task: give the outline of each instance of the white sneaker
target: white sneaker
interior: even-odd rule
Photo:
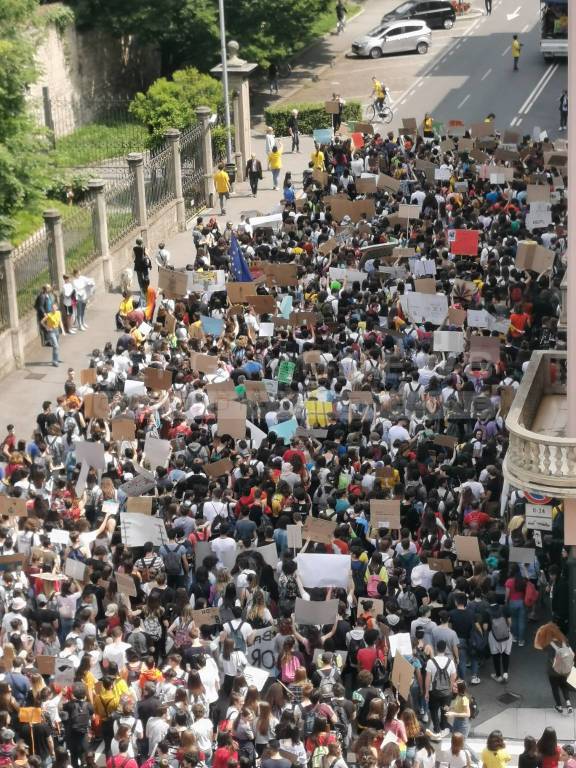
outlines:
[[[524,647],[525,645],[525,641],[519,641],[518,644],[519,647]]]
[[[88,326],[85,324],[83,324],[82,327],[83,330],[88,330]]]
[[[481,679],[477,676],[475,676],[471,678],[471,683],[472,685],[476,685],[481,683]]]
[[[507,682],[509,678],[509,676],[507,672],[504,672],[502,678],[504,682]]]
[[[73,329],[70,329],[68,333],[71,335],[73,335],[77,333],[77,330]]]
[[[493,680],[499,683],[503,681],[501,680],[504,679],[500,676],[497,676],[495,673],[491,673],[491,675],[490,675]]]

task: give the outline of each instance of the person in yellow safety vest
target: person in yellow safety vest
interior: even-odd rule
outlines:
[[[213,178],[216,191],[219,197],[221,211],[221,215],[225,215],[225,200],[229,197],[230,189],[230,182],[228,173],[225,171],[223,162],[218,164],[218,169],[214,174]]]
[[[434,138],[434,122],[432,116],[428,113],[426,113],[423,123],[423,133],[424,137],[430,138]]]
[[[518,39],[518,35],[514,34],[511,48],[514,65],[513,67],[514,71],[518,71],[518,64],[521,52],[522,45]]]

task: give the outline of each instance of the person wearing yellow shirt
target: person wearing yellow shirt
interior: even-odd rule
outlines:
[[[518,39],[518,35],[516,33],[513,37],[511,48],[514,65],[513,68],[514,71],[518,71],[518,64],[521,52],[522,45]]]
[[[377,105],[379,112],[383,109],[386,96],[386,88],[377,78],[373,76],[372,78],[373,86],[372,91],[372,95]]]
[[[269,167],[272,173],[273,183],[273,189],[277,191],[278,187],[279,178],[282,167],[282,160],[283,146],[281,142],[279,142],[272,147],[272,150],[268,156]]]
[[[434,138],[434,124],[432,116],[428,113],[426,113],[423,123],[423,134],[425,138]]]
[[[58,305],[55,301],[51,308],[44,316],[41,321],[41,324],[45,330],[48,344],[52,347],[52,366],[57,367],[61,361],[59,355],[59,337],[64,331],[61,314]]]
[[[124,322],[128,314],[133,311],[134,307],[131,293],[125,290],[122,294],[122,299],[120,303],[118,311],[116,314],[116,329],[120,331],[124,330],[125,325]]]
[[[225,205],[225,201],[228,199],[230,191],[230,181],[229,176],[224,167],[223,163],[218,163],[218,169],[214,174],[213,178],[216,191],[219,197],[221,211],[221,215],[226,214]]]
[[[317,143],[315,143],[315,148],[311,155],[312,169],[318,171],[325,171],[325,156]]]

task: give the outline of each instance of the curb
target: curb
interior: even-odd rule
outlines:
[[[484,16],[484,12],[480,9],[472,9],[465,14],[459,15],[456,16],[455,23],[462,21],[479,18]]]

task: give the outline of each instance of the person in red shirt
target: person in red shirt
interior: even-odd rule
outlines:
[[[11,453],[15,450],[16,444],[15,428],[13,424],[7,424],[7,433],[0,447],[0,453],[6,462],[8,461]]]
[[[514,338],[518,339],[524,337],[530,325],[531,320],[529,314],[523,310],[521,304],[516,304],[510,316],[510,335]]]
[[[128,755],[130,743],[128,739],[121,739],[118,744],[119,752],[117,755],[109,757],[106,763],[106,768],[138,768],[138,764],[136,760]]]
[[[493,522],[493,518],[488,514],[480,510],[477,503],[472,503],[472,507],[469,512],[464,515],[464,525],[476,530],[485,528]]]
[[[357,652],[358,669],[372,672],[377,657],[386,664],[386,656],[382,649],[378,648],[376,644],[379,638],[379,632],[375,629],[368,629],[365,633],[364,639],[368,647],[359,649]]]
[[[282,457],[283,462],[292,463],[292,460],[295,456],[299,457],[304,466],[306,459],[304,451],[300,448],[301,444],[299,439],[293,439],[291,443],[291,447],[285,451]]]
[[[237,748],[233,741],[232,734],[223,732],[218,734],[217,741],[217,749],[215,750],[212,762],[212,768],[236,768],[238,764],[238,753]]]

